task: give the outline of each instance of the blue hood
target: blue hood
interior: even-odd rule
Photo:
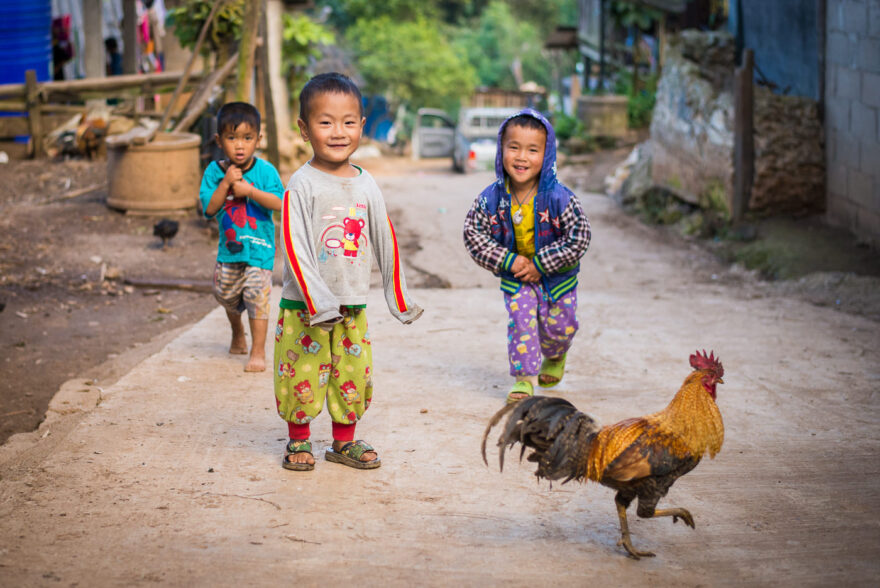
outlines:
[[[544,116],[532,108],[526,108],[507,118],[501,125],[499,129],[496,147],[496,159],[495,163],[496,179],[503,187],[505,180],[505,172],[503,166],[502,137],[509,120],[517,116],[527,115],[536,119],[542,123],[547,132],[547,138],[538,188],[538,192],[544,192],[555,187],[557,180],[556,153],[556,137],[552,126]]]

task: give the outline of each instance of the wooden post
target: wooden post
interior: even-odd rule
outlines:
[[[263,42],[258,49],[261,67],[261,85],[264,90],[263,95],[264,104],[263,119],[265,121],[267,146],[266,155],[269,161],[278,169],[280,164],[279,135],[275,102],[272,90],[272,75],[270,69],[271,59],[270,61],[268,37],[270,24],[268,10],[264,10],[260,28],[262,32]]]
[[[265,61],[269,82],[269,89],[277,128],[286,133],[291,129],[290,102],[287,81],[282,75],[282,65],[281,61],[283,40],[283,4],[281,0],[268,0],[265,9],[265,39],[267,56]]]
[[[742,65],[736,69],[734,93],[735,105],[734,136],[734,182],[732,198],[730,205],[731,219],[735,224],[743,219],[749,206],[754,175],[754,139],[753,116],[754,107],[753,92],[753,78],[754,58],[752,49],[744,49],[743,54]]]
[[[106,68],[103,35],[103,24],[102,4],[100,0],[82,0],[84,38],[84,65],[86,77],[93,78],[105,77]]]
[[[36,72],[35,70],[27,70],[25,75],[26,93],[26,103],[28,111],[28,117],[32,149],[31,156],[36,159],[41,159],[43,155],[41,143],[42,139],[42,116],[40,108],[40,100]]]
[[[599,43],[599,69],[597,93],[604,93],[605,75],[606,64],[605,43],[605,0],[600,0],[600,7],[599,24],[600,28]]]
[[[262,13],[263,0],[246,3],[240,46],[237,80],[236,97],[238,101],[248,102],[250,97],[254,71],[254,60],[257,43],[258,31]]]
[[[123,0],[123,25],[122,29],[123,63],[123,74],[137,74],[138,55],[137,26],[137,19],[136,0]]]

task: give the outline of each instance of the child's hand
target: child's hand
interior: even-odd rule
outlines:
[[[241,179],[232,184],[231,188],[234,196],[241,198],[249,197],[253,194],[254,186]]]
[[[540,273],[537,269],[533,262],[524,256],[518,255],[515,259],[511,267],[511,270],[515,277],[521,281],[533,283],[539,281],[541,277]]]
[[[230,186],[234,186],[238,182],[242,180],[242,173],[241,169],[237,166],[230,164],[226,172],[224,179]]]

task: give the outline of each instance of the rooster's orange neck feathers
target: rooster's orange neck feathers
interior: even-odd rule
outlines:
[[[652,416],[663,426],[681,435],[692,455],[701,456],[707,451],[712,458],[720,449],[723,442],[724,430],[722,418],[714,398],[714,375],[705,370],[696,370],[688,376],[677,394],[664,410]],[[707,381],[711,382],[711,393],[706,383]]]

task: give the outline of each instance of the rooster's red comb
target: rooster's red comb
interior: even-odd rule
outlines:
[[[720,378],[723,374],[723,367],[720,361],[720,358],[714,356],[714,350],[707,355],[705,349],[702,352],[698,351],[690,356],[690,364],[695,370],[708,369],[714,370]]]

